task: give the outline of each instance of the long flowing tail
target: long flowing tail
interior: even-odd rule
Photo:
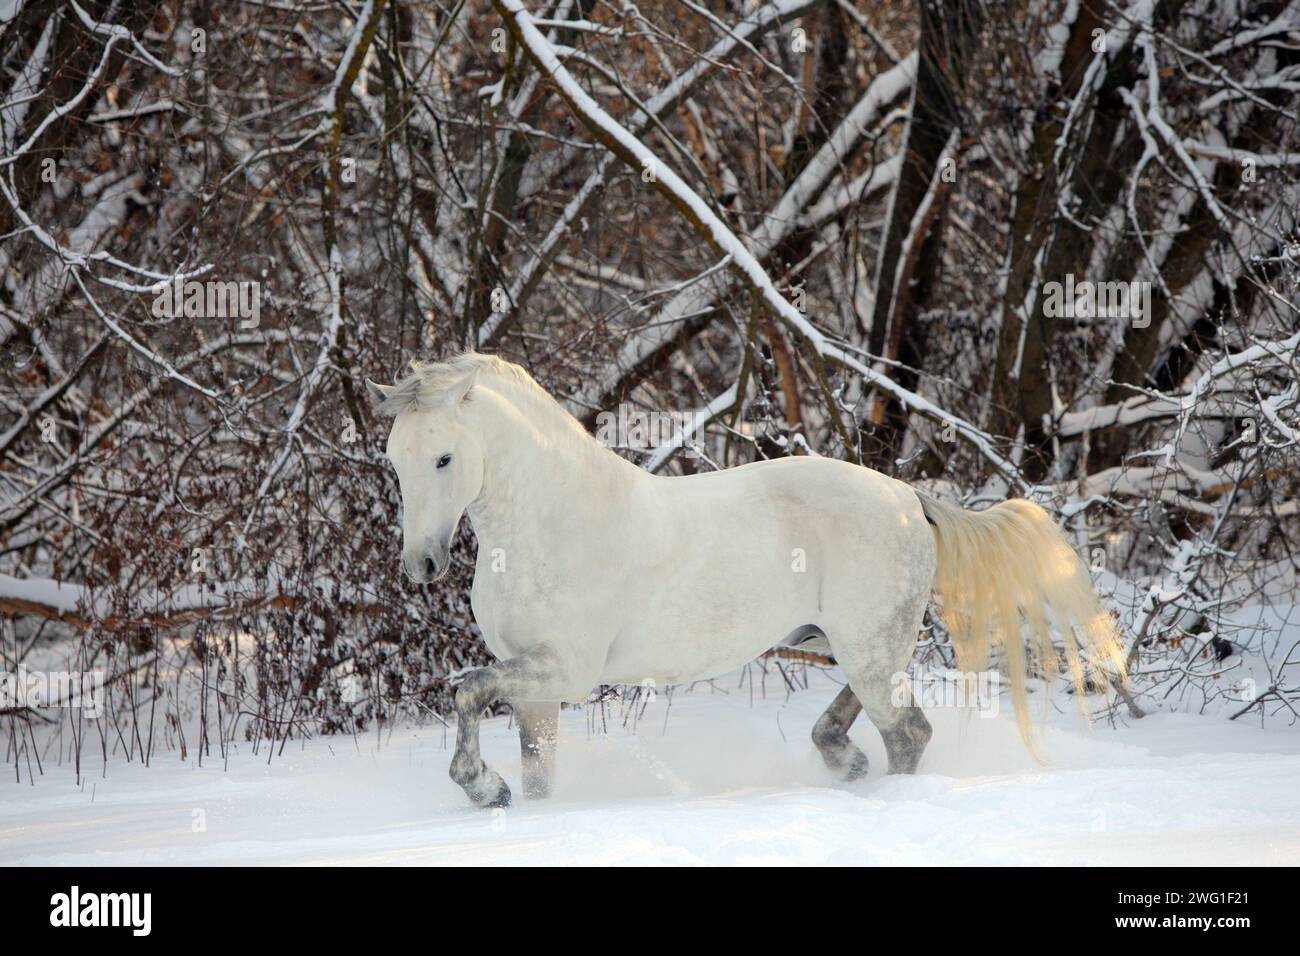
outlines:
[[[977,673],[986,669],[991,648],[1000,646],[1005,654],[1018,725],[1028,747],[1035,752],[1025,685],[1028,666],[1027,648],[1048,680],[1060,674],[1060,662],[1052,640],[1053,626],[1062,637],[1070,673],[1082,703],[1086,666],[1100,667],[1111,680],[1124,680],[1124,658],[1114,623],[1095,593],[1085,567],[1049,515],[1038,504],[1015,498],[978,512],[953,507],[918,493],[925,515],[933,526],[937,548],[936,589],[941,598],[941,617],[952,638],[960,670]]]

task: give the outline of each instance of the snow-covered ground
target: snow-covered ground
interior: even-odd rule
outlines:
[[[825,770],[807,734],[836,687],[832,677],[815,672],[811,689],[787,696],[777,691],[763,700],[729,679],[654,701],[636,727],[623,727],[615,710],[599,734],[589,711],[565,711],[556,796],[545,802],[518,801],[508,811],[476,811],[447,777],[451,740],[438,725],[358,738],[325,738],[294,744],[269,762],[244,743],[228,762],[160,756],[149,769],[113,758],[79,789],[67,767],[48,767],[36,783],[0,784],[0,865],[19,864],[1102,864],[1300,864],[1300,733],[1183,714],[1158,714],[1119,728],[1087,726],[1070,714],[1058,715],[1043,735],[1043,765],[1026,755],[1010,715],[987,719],[966,711],[930,709],[935,736],[915,777],[884,776],[883,744],[863,717],[852,732],[874,761],[872,776],[848,785]],[[507,717],[483,724],[484,754],[519,793],[519,747]]]

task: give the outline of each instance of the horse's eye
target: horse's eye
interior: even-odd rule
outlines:
[[[439,469],[443,468],[451,462],[451,455],[445,454],[438,459],[436,467]]]

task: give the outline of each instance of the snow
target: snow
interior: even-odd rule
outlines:
[[[51,608],[57,614],[73,614],[83,607],[96,607],[89,590],[73,584],[46,579],[23,579],[0,573],[0,599],[34,603]]]
[[[1036,57],[1039,73],[1049,78],[1055,83],[1060,83],[1060,69],[1070,37],[1071,29],[1078,19],[1079,7],[1078,0],[1068,0],[1062,13],[1061,19],[1047,28],[1047,43]]]
[[[871,726],[861,718],[851,734],[872,758],[872,775],[854,783],[839,782],[824,768],[807,734],[833,694],[837,672],[811,674],[811,688],[786,696],[780,678],[769,667],[766,698],[733,676],[650,702],[636,727],[622,725],[617,703],[607,706],[606,734],[589,709],[564,711],[556,795],[548,801],[521,801],[505,811],[474,810],[446,776],[452,735],[438,725],[291,743],[280,757],[241,743],[224,770],[219,755],[203,761],[162,752],[149,768],[112,757],[104,773],[97,753],[86,756],[91,778],[78,788],[71,767],[46,765],[44,777],[7,786],[0,804],[0,865],[185,864],[1085,864],[1298,864],[1300,855],[1300,733],[1187,714],[1159,713],[1124,726],[1086,725],[1069,708],[1054,716],[1043,735],[1043,766],[1027,756],[1009,713],[989,718],[954,709],[929,709],[936,733],[916,776],[883,776],[884,749]],[[484,756],[519,790],[519,745],[506,717],[483,723]]]

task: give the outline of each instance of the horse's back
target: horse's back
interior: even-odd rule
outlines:
[[[875,470],[835,459],[799,456],[756,462],[731,469],[686,477],[656,479],[657,498],[670,509],[706,507],[744,512],[756,503],[768,506],[774,514],[812,523],[828,518],[864,524],[879,523],[884,527],[905,527],[917,521],[926,523],[919,499],[910,487]]]

